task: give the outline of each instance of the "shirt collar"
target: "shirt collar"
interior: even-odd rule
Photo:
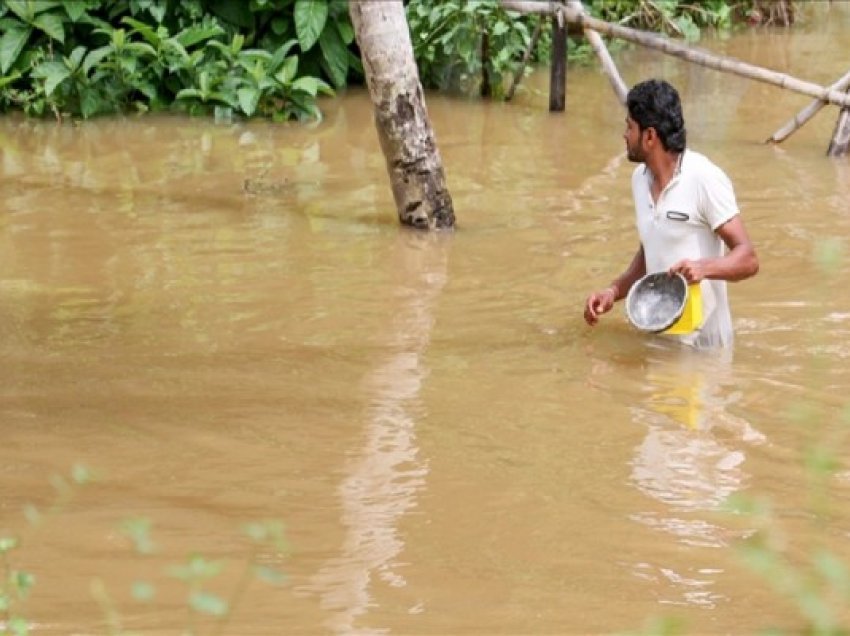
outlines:
[[[678,155],[676,166],[672,177],[670,183],[672,183],[676,178],[680,176],[682,169],[684,157],[689,150],[685,149]],[[652,174],[649,170],[645,162],[643,165],[643,173],[647,178],[647,179],[651,184],[654,178]]]

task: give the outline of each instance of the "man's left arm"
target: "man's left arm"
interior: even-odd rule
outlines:
[[[738,281],[754,276],[758,271],[759,265],[756,253],[739,213],[715,229],[715,233],[722,239],[728,248],[728,252],[723,257],[692,260],[686,259],[678,262],[671,267],[669,271],[681,273],[689,283],[695,283],[705,279],[715,279],[731,281]]]

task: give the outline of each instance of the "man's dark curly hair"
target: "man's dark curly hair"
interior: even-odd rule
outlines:
[[[634,85],[627,95],[627,106],[630,117],[637,123],[641,130],[654,128],[665,150],[677,152],[684,151],[686,144],[686,133],[679,94],[674,87],[664,80],[651,79]]]

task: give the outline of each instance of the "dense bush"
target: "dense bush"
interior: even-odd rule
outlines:
[[[260,114],[278,118],[319,117],[315,96],[345,85],[350,72],[360,74],[359,60],[348,50],[354,38],[346,3],[308,0],[64,0],[5,0],[0,6],[0,110],[21,109],[34,116],[51,113],[86,117],[118,111],[175,108],[194,113],[220,108],[248,116]]]
[[[517,71],[518,62],[531,42],[531,33],[541,18],[505,11],[498,0],[407,0],[407,13],[412,35],[414,50],[422,79],[427,86],[471,92],[479,88],[482,81],[490,86],[486,92],[498,96],[503,93],[503,79]],[[735,20],[745,20],[765,13],[757,7],[768,0],[704,0],[700,3],[677,0],[584,0],[585,9],[592,15],[607,21],[693,40],[698,39],[703,28],[728,29]],[[551,22],[545,19],[543,31],[531,56],[532,62],[548,63],[551,43]],[[592,57],[592,50],[582,36],[570,36],[568,43],[568,58],[579,63]],[[774,0],[784,6],[792,4],[786,0]]]
[[[193,113],[220,112],[280,119],[321,117],[315,98],[363,78],[346,0],[1,0],[0,15],[0,111],[22,110],[31,115],[90,117],[102,113],[172,109]],[[506,78],[514,74],[536,28],[542,29],[530,62],[546,63],[550,54],[550,20],[505,11],[497,0],[405,0],[414,51],[425,86],[503,96]],[[599,18],[695,40],[704,27],[728,28],[735,18],[772,17],[778,7],[793,19],[793,2],[758,0],[685,2],[680,0],[584,0],[588,11]],[[581,37],[570,37],[568,55],[573,62],[591,58],[591,50]]]

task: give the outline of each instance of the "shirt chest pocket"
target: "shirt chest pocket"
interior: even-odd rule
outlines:
[[[689,233],[702,227],[702,223],[699,220],[695,211],[684,207],[669,207],[660,211],[657,218],[658,224],[663,227],[665,232],[669,232],[673,234],[684,233]]]

